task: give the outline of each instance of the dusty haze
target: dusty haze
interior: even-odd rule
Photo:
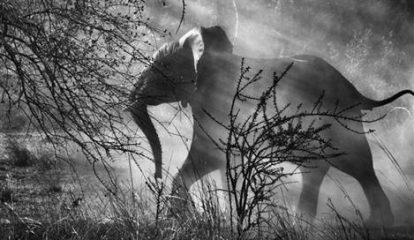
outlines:
[[[381,99],[389,96],[399,90],[407,88],[414,89],[414,43],[413,13],[409,4],[402,1],[394,1],[320,0],[258,1],[238,0],[239,22],[238,34],[235,44],[235,54],[251,57],[264,57],[268,58],[298,54],[312,54],[322,57],[341,71],[365,96],[375,99]],[[375,133],[368,136],[373,156],[376,173],[391,202],[397,224],[411,223],[414,219],[414,212],[406,210],[414,208],[414,165],[412,145],[414,141],[414,132],[412,127],[414,123],[414,98],[408,96],[389,105],[367,113],[365,119],[372,119],[389,112],[387,118],[376,123],[365,125],[366,129],[376,129]],[[181,11],[181,0],[155,1],[147,12],[153,24],[170,32],[170,36],[161,37],[157,35],[153,36],[157,41],[153,49],[148,49],[148,55],[164,42],[177,38],[193,27],[198,25],[207,26],[217,25],[214,4],[207,0],[187,1],[184,23],[176,35]],[[157,124],[163,149],[165,168],[170,170],[170,174],[175,174],[187,155],[187,149],[192,139],[191,119],[184,115],[176,116],[176,105],[163,105],[149,109],[163,125]],[[355,212],[345,195],[349,195],[352,201],[364,216],[368,215],[368,205],[361,188],[355,180],[335,170],[331,170],[322,187],[318,212],[321,217],[330,211],[326,204],[329,199],[348,216],[355,216]],[[300,188],[298,184],[290,184],[289,191],[284,190],[284,194],[295,203]],[[143,160],[140,166],[145,173],[152,176],[154,169],[154,164],[147,160]],[[134,168],[134,180],[137,186],[144,185],[140,170]],[[127,173],[128,165],[121,155],[117,164],[123,174]],[[403,170],[401,174],[391,160],[393,156]],[[302,179],[298,176],[290,180],[299,183]],[[219,174],[213,173],[211,179],[220,179]],[[185,113],[191,115],[191,110],[186,108]],[[182,134],[185,138],[174,136]],[[383,149],[388,149],[388,155]]]

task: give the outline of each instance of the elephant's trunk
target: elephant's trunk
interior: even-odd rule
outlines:
[[[147,138],[149,142],[154,157],[155,167],[155,178],[162,178],[162,151],[160,142],[159,137],[149,115],[146,104],[136,102],[136,103],[129,107],[128,109],[132,114],[134,120],[143,132]]]

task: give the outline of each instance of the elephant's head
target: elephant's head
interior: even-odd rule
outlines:
[[[190,31],[178,40],[164,45],[154,55],[154,60],[152,64],[143,71],[135,85],[135,87],[130,96],[132,104],[128,109],[132,114],[134,120],[144,133],[148,139],[153,153],[156,167],[155,178],[162,178],[162,151],[159,138],[154,126],[150,119],[147,109],[148,105],[158,105],[163,103],[180,101],[184,107],[191,101],[192,95],[197,91],[197,76],[198,62],[207,51],[232,52],[233,46],[222,29],[218,26],[209,28],[197,28]]]

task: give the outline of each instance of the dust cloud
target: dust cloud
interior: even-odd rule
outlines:
[[[412,25],[414,21],[413,7],[409,1],[371,0],[364,1],[352,0],[308,0],[304,1],[292,0],[287,1],[277,0],[238,0],[239,28],[234,50],[235,54],[251,57],[269,58],[299,54],[312,54],[322,57],[334,66],[366,96],[375,99],[381,99],[389,96],[402,89],[414,89],[414,29]],[[381,121],[365,125],[366,130],[375,129],[374,133],[368,135],[377,176],[391,201],[397,224],[408,223],[414,219],[414,213],[406,210],[414,208],[414,166],[412,145],[414,141],[414,131],[412,127],[414,123],[414,98],[407,96],[391,104],[367,113],[365,119],[374,119],[388,112],[387,117]],[[155,1],[148,12],[154,25],[167,29],[172,34],[159,41],[166,41],[177,38],[196,25],[208,26],[215,25],[215,5],[206,0],[187,1],[186,13],[182,28],[175,34],[181,15],[181,1],[170,0],[168,1]],[[186,158],[192,134],[192,120],[187,118],[174,118],[176,111],[167,105],[152,108],[153,113],[160,121],[169,124],[157,125],[164,153],[164,167],[174,174]],[[346,216],[355,216],[354,204],[366,218],[369,212],[367,202],[360,186],[355,180],[336,170],[331,170],[322,187],[318,212],[319,216],[324,216],[329,210],[327,203],[329,198]],[[296,177],[291,181],[296,182],[285,195],[296,203],[301,181],[300,177]],[[141,167],[151,176],[154,169],[154,164],[146,160]],[[139,170],[134,180],[139,184],[142,180]],[[175,136],[174,132],[185,136],[185,141],[180,137]],[[219,179],[216,172],[210,178]],[[192,112],[187,108],[186,112],[189,116]],[[126,169],[126,165],[117,167]]]
[[[272,4],[267,1],[258,1],[254,3],[246,1],[238,1],[241,6],[239,34],[236,44],[235,54],[254,57],[267,57],[288,56],[298,54],[312,54],[322,57],[333,65],[366,96],[375,99],[385,98],[402,89],[414,88],[413,56],[414,52],[412,20],[411,6],[389,1],[315,1],[276,1]],[[414,213],[405,209],[412,209],[414,196],[413,153],[411,146],[414,140],[413,117],[400,107],[413,113],[414,99],[408,96],[399,101],[367,113],[365,119],[373,119],[389,112],[386,118],[373,124],[365,124],[366,130],[375,129],[374,133],[368,135],[377,176],[391,201],[397,224],[411,223]],[[367,202],[360,186],[355,180],[336,170],[331,170],[322,187],[318,212],[320,216],[329,211],[326,203],[329,199],[349,216],[355,215],[355,210],[345,196],[348,196],[365,217],[369,212]],[[391,161],[395,159],[402,171]],[[389,151],[388,156],[384,147]],[[398,110],[392,111],[396,106]],[[245,9],[246,15],[242,16]]]

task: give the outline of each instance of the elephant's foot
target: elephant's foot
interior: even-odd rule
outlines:
[[[366,226],[369,228],[378,228],[389,227],[393,226],[394,222],[394,217],[392,213],[387,213],[389,214],[372,214],[366,222]]]
[[[295,217],[295,221],[302,224],[303,225],[308,225],[310,226],[314,224],[315,222],[316,216],[307,214],[308,213],[298,213]]]
[[[184,199],[176,197],[177,196],[172,196],[171,200],[170,201],[170,207],[168,211],[168,216],[171,217],[178,219],[187,218],[190,216],[191,212],[189,205],[190,205],[188,199]]]
[[[177,219],[187,219],[191,216],[194,215],[192,211],[194,210],[194,208],[192,202],[191,197],[188,192],[180,188],[177,189],[173,190],[170,196],[170,207],[168,212],[168,216],[173,217]]]

